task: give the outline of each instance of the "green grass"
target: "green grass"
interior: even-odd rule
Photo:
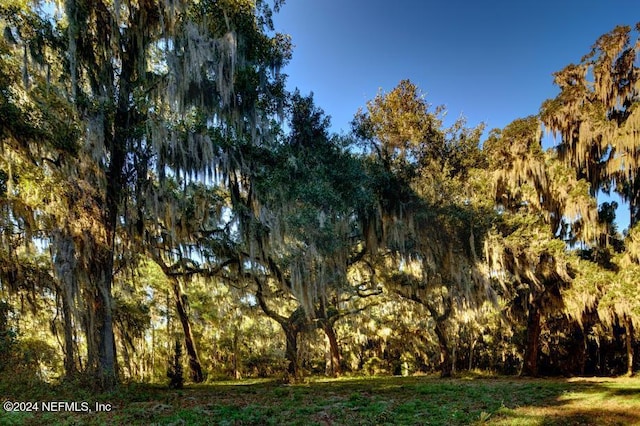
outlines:
[[[0,410],[0,425],[100,425],[104,424],[159,425],[377,425],[456,425],[479,424],[516,425],[640,425],[640,379],[629,378],[609,379],[542,379],[470,377],[444,380],[432,377],[377,377],[379,378],[311,379],[307,384],[283,385],[274,381],[242,381],[193,386],[175,392],[158,386],[136,384],[122,387],[114,393],[93,396],[72,386],[30,388],[26,386],[13,386],[0,382],[0,400],[88,401],[92,407],[96,401],[114,404],[111,412],[72,413],[68,412],[46,413],[8,413]]]

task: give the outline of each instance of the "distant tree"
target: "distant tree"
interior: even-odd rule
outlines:
[[[16,340],[16,333],[10,326],[8,319],[10,307],[6,302],[2,301],[0,304],[0,372],[11,366],[11,359],[14,355]]]

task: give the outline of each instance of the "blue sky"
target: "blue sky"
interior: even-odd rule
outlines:
[[[408,78],[422,90],[432,105],[446,105],[448,123],[464,114],[471,126],[484,122],[488,129],[505,126],[515,119],[538,113],[541,102],[558,94],[551,74],[586,55],[598,37],[619,25],[633,25],[640,20],[640,0],[534,0],[447,0],[443,1],[423,0],[368,1],[360,0],[288,0],[274,18],[276,31],[292,35],[294,47],[293,60],[283,71],[288,75],[288,89],[299,88],[304,95],[313,91],[316,104],[332,117],[332,131],[348,133],[353,115],[379,92],[392,90],[402,79]],[[618,221],[622,230],[628,223],[628,213],[619,208]]]
[[[290,90],[298,86],[303,93],[314,92],[317,105],[332,117],[333,130],[347,132],[354,113],[381,90],[390,91],[401,79],[408,78],[419,86],[433,105],[445,104],[451,121],[463,113],[472,126],[482,121],[490,128],[503,127],[514,119],[537,113],[542,101],[557,94],[550,75],[572,62],[578,62],[599,36],[620,24],[632,25],[640,19],[640,0],[557,0],[553,1],[497,0],[397,1],[361,0],[288,0],[274,19],[277,31],[291,35],[295,46],[293,60],[285,69]]]

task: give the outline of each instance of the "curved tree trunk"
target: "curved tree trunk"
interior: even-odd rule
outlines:
[[[341,368],[341,361],[340,352],[338,344],[337,338],[333,324],[328,321],[322,327],[329,342],[329,354],[330,362],[329,369],[327,372],[328,375],[335,377],[339,376],[342,373]]]
[[[327,361],[325,370],[325,374],[329,376],[336,377],[341,374],[341,360],[340,351],[334,325],[339,317],[337,309],[328,310],[326,306],[326,300],[321,300],[319,305],[316,310],[317,328],[322,329],[326,336],[329,343],[329,349],[326,357]]]
[[[452,376],[453,366],[451,354],[449,347],[448,337],[447,336],[445,319],[438,318],[436,319],[435,332],[438,340],[440,351],[440,363],[441,377],[445,378]]]
[[[185,341],[185,345],[189,361],[190,373],[191,371],[190,377],[193,382],[200,383],[204,381],[204,376],[192,332],[190,323],[187,312],[187,299],[185,294],[183,293],[181,284],[176,276],[172,276],[171,278],[174,296],[174,300],[176,304],[176,309],[183,329]]]
[[[287,317],[281,315],[267,305],[263,293],[263,284],[261,280],[256,277],[253,277],[257,285],[256,297],[261,308],[265,314],[280,324],[285,334],[286,339],[285,358],[287,362],[287,380],[292,381],[297,381],[301,376],[301,370],[299,362],[298,349],[298,334],[305,329],[306,313],[301,305]]]
[[[452,301],[450,297],[443,296],[442,299],[443,309],[443,313],[440,315],[438,308],[429,301],[417,299],[417,301],[426,306],[435,323],[435,332],[438,340],[440,351],[440,363],[441,377],[444,378],[451,377],[453,372],[453,365],[451,352],[449,346],[449,341],[446,326],[446,322],[450,316],[452,311]]]

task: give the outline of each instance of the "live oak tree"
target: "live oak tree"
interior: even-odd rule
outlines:
[[[229,230],[229,223],[223,222],[223,211],[230,209],[223,188],[218,184],[206,184],[202,182],[190,182],[179,186],[177,180],[167,177],[162,181],[149,181],[149,187],[154,188],[147,193],[156,194],[154,198],[146,199],[146,204],[142,206],[146,215],[139,219],[144,221],[144,238],[147,249],[147,255],[160,267],[169,283],[177,315],[183,330],[186,351],[189,362],[191,381],[198,383],[205,379],[189,315],[189,299],[185,284],[196,276],[207,278],[213,277],[222,264],[229,259],[229,249],[224,246]]]
[[[298,335],[315,327],[322,328],[329,342],[333,369],[336,373],[341,362],[334,327],[335,321],[342,316],[339,304],[345,294],[358,295],[358,284],[349,282],[347,275],[349,268],[361,259],[365,250],[359,212],[371,202],[362,163],[342,145],[345,140],[328,134],[329,118],[314,104],[312,96],[303,96],[296,92],[291,95],[289,111],[290,131],[278,145],[253,157],[250,193],[255,198],[251,204],[247,201],[249,214],[244,225],[245,239],[251,261],[255,263],[253,271],[257,288],[256,296],[265,313],[278,322],[285,332],[287,345],[286,354],[292,380],[300,376],[297,358]],[[294,298],[295,304],[287,314],[269,306],[268,297],[270,284]]]
[[[64,65],[56,56],[63,41],[61,35],[46,17],[21,2],[7,2],[0,7],[0,21],[4,36],[0,41],[1,56],[0,63],[0,122],[0,145],[2,152],[0,163],[2,182],[2,215],[3,243],[0,258],[3,264],[0,280],[6,292],[26,291],[28,299],[32,300],[29,294],[39,294],[37,302],[47,303],[47,297],[42,292],[54,293],[62,313],[63,323],[65,368],[71,376],[76,370],[76,350],[73,339],[79,317],[75,308],[77,286],[72,274],[68,274],[68,257],[73,255],[72,251],[61,249],[53,250],[53,266],[49,261],[42,262],[42,246],[49,240],[59,241],[61,247],[65,246],[65,225],[74,190],[73,183],[68,181],[67,169],[63,166],[62,159],[77,152],[80,133],[77,118],[63,88],[58,83],[65,73]]]
[[[598,234],[598,224],[595,200],[589,193],[589,185],[583,180],[576,180],[571,170],[562,164],[552,151],[542,151],[540,123],[536,116],[516,120],[501,131],[494,131],[484,145],[495,184],[495,195],[501,218],[488,239],[485,247],[489,269],[497,281],[502,283],[503,297],[511,300],[511,314],[526,316],[526,336],[524,348],[524,363],[522,373],[536,376],[538,372],[539,337],[545,314],[562,311],[563,305],[561,291],[571,285],[574,274],[566,246],[567,242],[594,240]]]
[[[378,210],[368,219],[370,240],[377,241],[380,247],[394,254],[394,261],[381,264],[387,287],[401,296],[424,305],[433,318],[441,354],[441,372],[444,377],[452,374],[452,361],[447,324],[454,309],[472,308],[480,300],[490,295],[489,282],[482,270],[478,250],[491,219],[491,212],[475,208],[471,201],[469,178],[475,168],[481,167],[483,159],[478,143],[483,126],[472,129],[466,127],[464,119],[460,119],[450,128],[444,128],[442,121],[442,107],[432,110],[416,86],[408,80],[403,80],[390,93],[381,93],[367,104],[367,110],[358,112],[354,121],[354,129],[369,148],[373,160],[377,163],[376,182]]]
[[[584,56],[578,64],[571,64],[555,74],[555,83],[560,87],[560,95],[542,104],[541,117],[546,127],[560,135],[559,157],[573,168],[577,177],[589,180],[592,195],[601,190],[606,193],[614,191],[630,204],[630,226],[632,230],[640,218],[640,193],[638,157],[640,115],[638,111],[640,71],[638,67],[638,34],[640,23],[633,29],[629,26],[619,26],[598,39],[588,54]],[[605,291],[608,309],[598,308],[599,312],[608,311],[620,317],[629,339],[633,338],[633,323],[629,309],[623,311],[620,304],[612,300],[625,297],[618,291],[633,286],[635,264],[631,261],[633,254],[620,256],[620,261],[625,265],[610,281],[611,291]],[[600,242],[593,244],[592,254],[606,254],[608,265],[601,265],[610,269],[616,266],[616,262],[610,262],[609,233],[605,230]],[[632,369],[632,352],[628,349],[628,371]],[[611,315],[603,315],[605,323],[611,323]],[[600,264],[602,259],[592,259]],[[600,300],[591,307],[599,306]],[[622,250],[618,243],[616,251]],[[627,248],[633,250],[633,243]]]

